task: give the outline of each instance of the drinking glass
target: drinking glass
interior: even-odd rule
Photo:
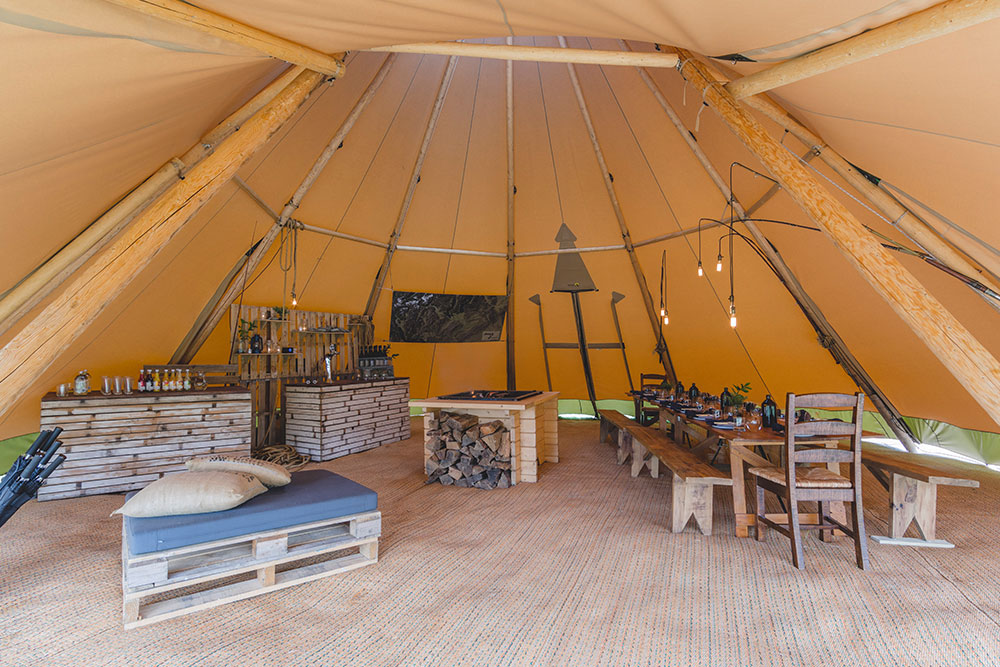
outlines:
[[[123,392],[123,386],[124,382],[123,377],[119,376],[115,376],[113,379],[113,391],[114,395],[121,395]]]
[[[113,394],[113,385],[112,378],[108,376],[103,376],[102,378],[101,393],[106,396]]]
[[[62,383],[57,386],[56,392],[58,396],[63,397],[68,396],[72,391],[73,387],[72,383]]]
[[[133,393],[133,384],[131,376],[125,376],[123,379],[123,384],[122,389],[125,395],[130,395]]]

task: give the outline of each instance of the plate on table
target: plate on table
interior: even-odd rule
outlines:
[[[730,421],[726,422],[718,421],[713,423],[713,427],[726,430],[730,430],[734,429],[736,425],[735,422]]]

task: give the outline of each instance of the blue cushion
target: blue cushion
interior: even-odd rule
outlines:
[[[377,493],[362,485],[327,470],[308,470],[292,473],[290,485],[270,489],[239,506],[225,511],[195,514],[145,518],[124,517],[124,529],[130,552],[134,555],[163,551],[211,541],[288,527],[375,510],[377,506]]]

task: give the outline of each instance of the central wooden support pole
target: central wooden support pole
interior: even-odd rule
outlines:
[[[1000,3],[996,0],[950,0],[939,4],[833,44],[728,83],[725,88],[736,98],[740,99],[870,58],[884,54],[996,18],[1000,15]]]
[[[576,98],[589,135],[620,231],[651,326],[654,340],[658,341],[657,352],[662,366],[672,382],[676,382],[676,375],[668,349],[662,335],[661,320],[655,308],[643,271],[636,255],[627,224],[618,200],[617,195],[584,98],[573,63],[567,67]],[[566,47],[566,39],[559,35],[558,40],[562,47]]]
[[[185,224],[285,122],[301,105],[324,78],[322,73],[307,71],[302,73],[276,97],[242,126],[240,131],[222,143],[217,149],[143,212],[119,237],[94,258],[62,292],[0,350],[0,395],[10,398],[0,402],[0,415],[6,413],[40,378],[59,356],[71,347],[86,329],[155,258]]]
[[[383,62],[366,89],[312,166],[278,216],[274,224],[264,236],[248,258],[243,271],[239,272],[221,297],[217,299],[209,317],[194,325],[199,329],[193,335],[189,333],[190,344],[174,353],[171,363],[189,363],[225,315],[243,290],[247,280],[261,263],[283,228],[287,224],[305,196],[376,93],[384,81],[396,57],[391,53]]]
[[[680,72],[702,95],[704,101],[708,103],[797,203],[821,228],[850,262],[978,402],[996,423],[1000,424],[1000,363],[899,261],[888,252],[840,202],[836,199],[732,97],[721,82],[711,77],[704,66],[693,58],[693,54],[681,49],[679,55],[684,65]]]
[[[441,80],[437,94],[410,177],[406,192],[390,237],[383,261],[375,277],[364,313],[370,322],[373,317],[396,250],[399,243],[399,237],[420,177],[420,173],[452,78],[457,64],[457,56],[453,56],[449,59]]]
[[[516,390],[516,371],[514,315],[515,246],[514,225],[514,136],[513,113],[513,62],[509,60],[506,63],[506,139],[507,161],[507,233],[506,256],[507,267],[506,288],[507,305],[506,322],[506,372],[507,390]],[[508,46],[512,45],[512,37],[507,37],[506,42]]]

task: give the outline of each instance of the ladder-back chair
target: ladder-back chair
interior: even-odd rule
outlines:
[[[864,396],[860,392],[854,395],[825,393],[800,395],[789,393],[785,412],[789,419],[785,429],[785,469],[772,466],[753,468],[748,471],[756,480],[757,541],[764,541],[766,528],[770,527],[790,538],[793,565],[801,570],[804,566],[801,530],[811,530],[830,531],[839,530],[853,538],[857,564],[860,569],[868,569],[868,556],[863,511],[861,481],[862,476],[861,443]],[[852,409],[852,421],[824,420],[795,422],[796,410],[805,408]],[[787,508],[784,525],[765,516],[764,491],[770,491],[783,498]],[[798,436],[849,440],[849,449],[808,446],[796,447],[795,440]],[[830,502],[850,503],[852,526],[848,527],[830,515]],[[817,501],[817,523],[801,523],[798,502]],[[841,464],[849,464],[848,476],[842,476]]]
[[[635,406],[635,419],[640,425],[647,426],[657,422],[659,418],[659,409],[656,407],[645,407],[642,396],[636,396],[634,400]],[[640,385],[639,390],[641,391],[658,389],[664,381],[669,381],[668,375],[660,374],[652,374],[642,373],[640,376]]]

